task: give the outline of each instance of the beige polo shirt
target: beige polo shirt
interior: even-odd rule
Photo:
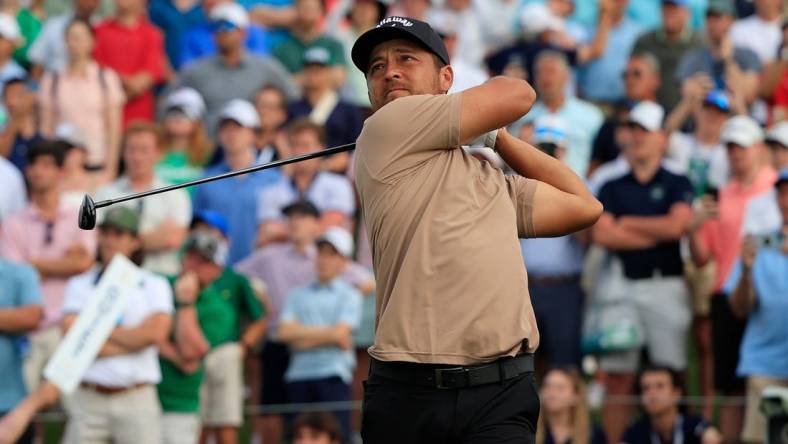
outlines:
[[[462,95],[458,93],[449,95],[425,95],[400,98],[388,104],[367,119],[356,144],[355,176],[371,245],[375,272],[378,285],[375,342],[368,352],[378,360],[469,365],[517,354],[526,343],[529,352],[538,346],[538,333],[527,287],[527,277],[517,237],[533,237],[531,210],[536,182],[519,176],[504,176],[501,171],[466,154],[459,146],[459,130]]]

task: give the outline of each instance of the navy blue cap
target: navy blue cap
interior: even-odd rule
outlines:
[[[377,26],[367,31],[356,40],[351,51],[351,57],[355,66],[366,75],[372,52],[377,45],[390,40],[399,39],[406,39],[419,44],[429,51],[436,55],[446,64],[450,64],[448,52],[443,41],[436,31],[426,22],[406,17],[392,16],[381,20]]]
[[[201,210],[194,213],[192,219],[192,226],[198,222],[202,222],[220,231],[224,237],[228,237],[229,233],[229,224],[226,218],[221,214],[215,211],[209,210]]]

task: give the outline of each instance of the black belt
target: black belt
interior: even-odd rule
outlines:
[[[534,372],[534,354],[523,354],[515,357],[506,357],[490,363],[470,366],[452,366],[432,364],[422,364],[406,362],[389,362],[372,359],[370,370],[371,374],[408,384],[446,389],[456,389],[500,382],[512,379],[525,373]]]

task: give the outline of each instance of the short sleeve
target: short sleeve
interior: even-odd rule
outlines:
[[[694,50],[685,53],[681,58],[674,74],[674,79],[679,82],[682,82],[696,73],[703,70],[699,66],[698,62],[701,50]]]
[[[34,305],[42,305],[42,299],[41,288],[37,274],[33,268],[24,264],[20,264],[18,268],[18,290],[15,299],[15,306]]]
[[[127,99],[123,90],[121,80],[115,71],[109,68],[103,67],[106,85],[107,100],[110,105],[115,106],[119,106],[124,104]]]
[[[160,276],[150,274],[147,279],[146,286],[147,287],[145,293],[149,299],[149,306],[151,310],[151,313],[157,313],[172,314],[174,310],[173,303],[173,296],[172,287],[166,279]]]
[[[737,48],[734,54],[734,58],[736,63],[742,71],[749,72],[759,72],[764,68],[757,54],[752,50],[745,48]]]
[[[238,286],[238,290],[241,296],[245,311],[252,320],[257,320],[263,317],[265,313],[264,308],[260,300],[255,293],[248,278],[237,274],[237,278],[239,281]]]
[[[91,289],[85,287],[85,283],[88,281],[84,275],[79,275],[69,279],[65,287],[62,308],[62,312],[65,314],[77,314],[81,311],[85,304],[87,295],[91,294]]]
[[[345,324],[351,327],[351,329],[357,329],[361,321],[361,307],[362,295],[355,289],[347,285],[346,292],[337,322],[338,323]]]
[[[16,236],[14,228],[17,224],[16,220],[13,218],[5,221],[0,226],[0,255],[8,260],[16,262],[25,262],[26,259],[19,243],[23,239]]]
[[[728,277],[723,286],[722,291],[724,294],[729,296],[733,293],[742,277],[743,271],[743,265],[741,259],[737,259],[728,276]]]
[[[257,219],[258,223],[275,220],[281,220],[283,217],[281,210],[292,198],[285,188],[278,183],[274,183],[273,185],[262,187],[258,193],[257,212]]]
[[[507,189],[515,209],[517,220],[518,237],[523,238],[531,238],[535,237],[535,232],[533,224],[533,210],[534,196],[538,182],[532,179],[528,179],[520,176],[506,176]]]
[[[670,205],[674,205],[680,203],[691,205],[693,198],[693,191],[692,186],[687,177],[683,176],[676,176],[675,183],[670,189],[670,195],[668,197]]]
[[[606,182],[600,189],[597,197],[601,204],[603,205],[604,211],[612,214],[616,214],[615,207],[615,203],[613,197],[612,186],[611,188],[610,182]]]
[[[462,92],[448,95],[421,95],[404,97],[394,100],[381,108],[367,120],[357,143],[360,149],[357,159],[369,170],[374,179],[384,182],[395,181],[413,167],[431,157],[434,151],[459,148],[460,120],[462,100]]]

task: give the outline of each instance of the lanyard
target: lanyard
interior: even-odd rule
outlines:
[[[684,437],[683,432],[683,415],[678,415],[674,428],[672,444],[683,444]],[[651,444],[662,444],[660,439],[657,434],[652,428],[650,436],[651,440]]]

